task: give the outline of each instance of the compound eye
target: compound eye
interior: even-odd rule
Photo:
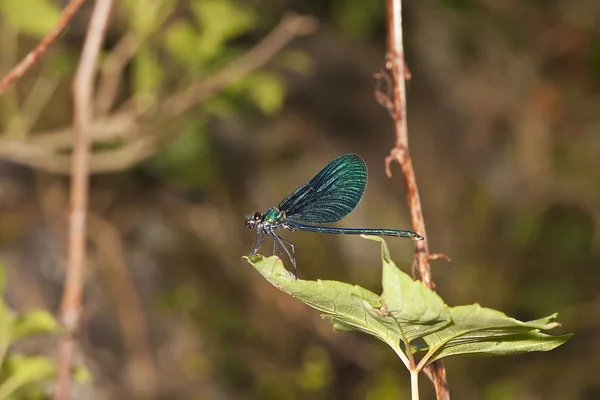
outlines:
[[[257,211],[254,215],[254,220],[257,221],[262,221],[263,217],[262,213],[258,212]]]

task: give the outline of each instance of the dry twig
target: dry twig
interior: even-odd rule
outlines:
[[[124,69],[140,46],[141,41],[131,34],[125,34],[119,41],[111,52],[106,58],[102,67],[99,85],[96,98],[96,115],[103,118],[110,110],[114,103],[117,96],[119,87],[121,83]]]
[[[386,160],[386,174],[391,178],[391,164],[395,159],[401,166],[407,190],[407,197],[409,205],[413,230],[422,235],[424,240],[415,242],[415,257],[413,263],[413,275],[417,270],[420,280],[429,288],[433,288],[434,284],[432,280],[429,261],[430,257],[427,237],[421,203],[412,162],[409,152],[407,126],[405,77],[407,76],[405,70],[402,23],[402,0],[387,0],[387,11],[388,53],[386,67],[391,73],[393,84],[392,104],[394,109],[391,113],[395,123],[396,143]],[[430,370],[425,371],[434,384],[438,400],[449,400],[449,393],[445,369],[441,360],[432,363]]]
[[[90,143],[88,131],[92,121],[93,103],[93,85],[100,51],[112,6],[112,0],[97,0],[92,15],[79,64],[73,83],[74,113],[74,140],[71,170],[69,229],[67,269],[61,306],[61,319],[69,335],[61,341],[59,348],[59,378],[54,399],[68,399],[70,391],[71,373],[75,349],[75,339],[81,317],[83,287],[86,256],[86,218],[88,199]]]
[[[0,94],[4,92],[9,86],[13,84],[19,79],[31,68],[38,62],[50,46],[55,42],[58,37],[64,30],[75,14],[84,2],[84,0],[71,0],[62,13],[56,25],[25,58],[18,63],[11,71],[4,76],[0,82]]]

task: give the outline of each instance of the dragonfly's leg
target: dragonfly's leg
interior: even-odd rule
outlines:
[[[286,246],[285,247],[284,241],[288,243],[290,243],[278,235],[277,234],[273,234],[273,239],[278,242],[279,246],[281,246],[284,250],[292,263],[293,271],[294,278],[297,279],[297,275],[296,262],[294,255],[290,252]],[[292,247],[293,249],[293,244]]]
[[[280,236],[279,237],[282,242],[290,246],[292,255],[295,257],[295,247],[291,242]]]
[[[256,234],[252,252],[251,251],[250,256],[256,255],[257,254],[260,247],[264,241],[265,235],[264,230],[259,227]]]
[[[274,239],[273,240],[273,254],[274,256],[277,255],[281,256],[282,255],[282,251],[278,242]]]

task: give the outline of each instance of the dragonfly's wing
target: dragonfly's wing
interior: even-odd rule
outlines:
[[[362,158],[355,154],[346,154],[332,161],[307,183],[294,191],[278,205],[278,209],[285,212],[288,220],[299,222],[323,224],[340,220],[351,212],[359,203],[365,191],[367,182],[367,171],[366,166]]]

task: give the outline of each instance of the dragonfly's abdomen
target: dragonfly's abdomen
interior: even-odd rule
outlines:
[[[295,230],[313,232],[327,234],[342,234],[359,235],[364,234],[364,235],[387,236],[410,238],[414,240],[422,240],[422,237],[414,232],[405,230],[397,230],[377,228],[342,228],[308,225],[287,221],[286,226],[288,229]]]

